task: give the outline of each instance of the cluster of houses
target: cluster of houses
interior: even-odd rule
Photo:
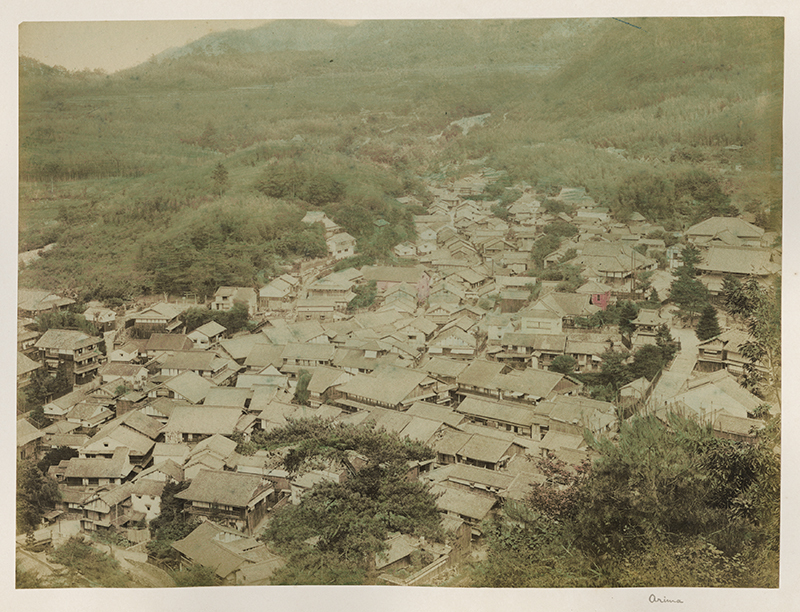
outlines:
[[[127,314],[92,305],[87,312],[103,337],[75,330],[36,331],[30,321],[40,313],[67,307],[72,302],[44,292],[19,291],[18,388],[24,390],[38,368],[53,373],[64,363],[74,390],[45,404],[44,413],[52,424],[39,430],[23,417],[17,423],[18,459],[32,459],[54,448],[71,447],[76,455],[50,468],[63,497],[47,520],[78,519],[84,531],[139,529],[159,514],[162,491],[168,482],[191,482],[179,495],[185,513],[204,519],[196,531],[174,544],[185,563],[212,566],[221,580],[236,584],[264,584],[283,561],[255,538],[266,521],[285,504],[297,504],[317,482],[345,480],[365,464],[359,455],[302,473],[286,472],[281,450],[239,454],[239,443],[294,420],[313,417],[392,432],[430,446],[436,458],[409,465],[409,476],[431,483],[449,538],[443,545],[394,533],[375,565],[386,583],[420,584],[470,553],[470,540],[481,537],[481,523],[507,499],[523,499],[533,484],[546,482],[537,460],[549,456],[574,468],[591,457],[583,433],[614,437],[620,405],[589,399],[575,374],[599,370],[604,352],[655,342],[655,329],[672,323],[665,309],[642,310],[629,337],[612,328],[590,329],[582,323],[618,299],[631,297],[633,280],[644,271],[664,276],[658,297],[666,301],[671,274],[650,255],[660,251],[667,268],[677,259],[663,241],[646,237],[660,229],[639,217],[618,225],[581,189],[563,189],[557,197],[572,213],[549,214],[540,207],[543,196],[526,189],[504,220],[491,214],[491,203],[469,199],[482,191],[489,178],[476,175],[432,191],[435,199],[427,214],[415,217],[418,241],[396,246],[396,255],[408,261],[402,266],[369,266],[330,273],[331,265],[281,275],[260,288],[220,287],[208,308],[225,311],[242,302],[258,325],[254,331],[232,334],[216,321],[187,331],[178,315],[193,304],[158,303]],[[741,332],[730,330],[700,345],[698,365],[704,373],[689,380],[672,399],[672,405],[712,423],[721,436],[751,440],[758,400],[739,386],[734,376],[741,373]],[[703,249],[702,277],[712,291],[725,274],[763,278],[775,273],[779,255],[763,231],[737,218],[714,218],[690,228],[685,237]],[[586,282],[575,291],[562,291],[557,282],[543,281],[533,300],[530,251],[545,226],[557,219],[574,225],[579,231],[545,262],[567,261],[579,267]],[[332,262],[351,256],[356,242],[321,212],[309,212],[304,221],[324,224]],[[351,313],[347,308],[360,284],[374,283],[378,298],[372,307]],[[646,403],[653,387],[643,378],[623,389],[619,400]],[[574,358],[575,372],[561,373],[547,369],[559,355]],[[392,572],[413,566],[421,554],[431,564],[400,581]],[[305,406],[293,401],[301,379],[309,395]]]

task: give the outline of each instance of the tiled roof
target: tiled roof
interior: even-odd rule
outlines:
[[[174,409],[164,429],[164,433],[176,432],[181,433],[206,434],[210,435],[217,433],[228,435],[234,433],[236,424],[241,414],[241,410],[233,408],[228,408],[197,406],[179,406]]]
[[[261,476],[235,472],[221,471],[201,470],[192,481],[188,489],[176,494],[176,498],[193,501],[221,504],[241,508],[247,506],[250,501],[270,486],[262,484]]]

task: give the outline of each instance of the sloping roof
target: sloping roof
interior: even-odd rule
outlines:
[[[181,334],[170,334],[154,333],[149,338],[145,346],[145,352],[149,353],[153,352],[191,350],[194,345],[188,336]]]
[[[397,282],[395,283],[405,282],[413,285],[417,284],[424,273],[424,269],[417,267],[368,266],[360,268],[366,282],[374,280],[378,282]]]
[[[285,346],[280,344],[259,344],[254,345],[247,355],[244,361],[244,365],[249,368],[262,368],[271,365],[278,367],[283,366],[283,360],[282,356]]]
[[[599,311],[600,308],[590,303],[589,299],[585,294],[553,292],[540,299],[536,304],[546,307],[562,316],[588,316]]]
[[[73,350],[93,345],[99,343],[101,339],[76,330],[56,329],[48,329],[35,343],[36,348],[44,349],[67,350]]]
[[[334,235],[326,240],[327,243],[340,244],[348,244],[350,243],[355,244],[356,240],[353,236],[345,232],[341,232]]]
[[[175,495],[176,498],[193,501],[219,504],[237,507],[244,507],[259,494],[272,487],[263,484],[260,476],[236,472],[201,470],[193,480],[187,489]]]
[[[196,564],[213,569],[220,578],[225,578],[248,563],[245,557],[232,551],[215,538],[225,531],[213,523],[206,521],[200,524],[197,528],[184,538],[173,543],[172,547]]]
[[[139,321],[156,320],[165,320],[170,321],[176,318],[183,312],[188,309],[191,305],[183,305],[164,303],[158,303],[140,312],[135,315],[135,320]]]
[[[312,377],[308,385],[308,390],[312,393],[320,394],[324,392],[339,381],[348,378],[348,374],[339,369],[326,366],[320,366],[313,369]]]
[[[390,366],[384,366],[371,375],[358,375],[346,383],[338,387],[339,392],[393,405],[397,405],[409,396],[415,388],[427,378],[427,373],[415,370]]]
[[[215,321],[209,321],[209,322],[195,329],[192,333],[199,333],[204,335],[210,338],[218,335],[228,330],[225,327]]]
[[[114,449],[118,447],[126,447],[130,450],[132,454],[142,456],[151,450],[155,444],[154,440],[139,432],[124,426],[120,423],[111,422],[100,429],[101,430],[86,442],[84,450],[95,452],[99,450],[107,450]]]
[[[688,382],[686,386],[686,390],[675,397],[674,401],[681,402],[701,416],[710,416],[724,413],[741,418],[747,418],[747,412],[751,412],[764,402],[740,386],[736,379],[724,369]]]
[[[456,409],[457,412],[483,418],[521,425],[529,427],[535,423],[540,422],[541,418],[536,415],[533,411],[525,408],[501,402],[491,401],[472,397],[468,397],[462,401]]]
[[[143,365],[117,361],[111,361],[101,366],[98,373],[105,378],[118,377],[127,378],[131,378],[143,375],[143,369],[146,376],[146,369]]]
[[[460,384],[484,388],[493,388],[497,377],[506,367],[503,363],[493,362],[485,360],[477,359],[473,361],[457,376],[456,381]]]
[[[43,365],[29,358],[25,355],[23,353],[17,352],[17,377],[30,373],[42,367]]]
[[[18,419],[16,425],[16,432],[17,446],[20,447],[30,443],[45,436],[45,432],[38,429],[34,426],[26,419]]]
[[[265,406],[258,416],[258,418],[264,421],[279,425],[284,425],[287,421],[287,417],[291,417],[297,410],[298,406],[278,401],[272,401]]]
[[[448,467],[451,469],[447,475],[447,480],[457,481],[461,480],[484,485],[503,490],[508,488],[514,480],[514,476],[496,471],[465,464],[454,464]]]
[[[213,406],[228,407],[244,408],[247,401],[251,397],[252,391],[247,389],[232,387],[216,387],[210,389],[204,401],[205,405]]]
[[[596,281],[591,280],[586,282],[575,290],[575,293],[586,294],[591,294],[608,293],[611,289],[610,285],[605,285]]]
[[[456,378],[467,368],[468,363],[461,361],[439,357],[430,357],[417,368],[422,370],[434,377]]]
[[[755,436],[755,432],[764,428],[765,424],[760,420],[733,416],[726,414],[721,414],[716,419],[712,426],[715,431],[742,436]]]
[[[71,299],[62,297],[45,290],[29,289],[24,289],[20,288],[18,291],[18,307],[20,310],[29,311],[34,313],[62,307],[76,303]]]
[[[484,520],[495,504],[495,499],[491,496],[472,493],[463,489],[442,485],[434,485],[431,489],[431,493],[438,496],[436,500],[437,507],[441,510],[467,517],[476,521]]]
[[[234,433],[237,422],[242,413],[241,409],[203,406],[178,406],[173,411],[164,429],[164,433],[176,432],[181,433],[206,434],[211,435],[216,433],[227,435]]]
[[[324,329],[318,321],[305,321],[303,322],[298,322],[279,327],[266,327],[260,330],[269,343],[276,344],[303,343],[325,334]]]
[[[157,473],[163,473],[178,482],[184,480],[184,475],[182,467],[177,463],[171,459],[166,459],[142,471],[137,477],[137,481],[148,480],[151,475]],[[188,446],[181,444],[170,445],[156,444],[156,450],[159,446],[164,447],[183,447],[186,452],[181,455],[175,455],[182,463],[188,453]],[[154,450],[153,456],[165,456],[164,452],[158,453]]]
[[[513,444],[507,440],[503,440],[478,434],[473,434],[467,442],[459,449],[458,454],[470,459],[493,464],[498,462],[505,456],[510,454],[509,449]]]
[[[565,350],[567,336],[563,334],[545,334],[531,333],[507,332],[502,336],[501,343],[504,346],[519,346],[531,348],[535,351],[542,351],[563,353]]]
[[[164,387],[172,390],[193,403],[199,403],[205,398],[209,390],[214,386],[212,382],[196,373],[191,371],[186,371],[162,383]]]
[[[513,394],[529,396],[539,398],[545,398],[550,395],[564,378],[563,374],[532,368],[520,371],[516,369],[507,375],[495,377],[495,387]]]
[[[405,412],[407,414],[439,423],[445,423],[454,428],[464,421],[465,417],[448,407],[442,406],[428,402],[416,402]]]
[[[127,448],[116,449],[112,458],[71,458],[66,466],[65,475],[66,478],[125,478],[132,469],[131,463],[126,463],[127,453]]]
[[[437,439],[430,443],[433,449],[439,454],[451,456],[455,456],[459,451],[469,440],[472,434],[454,430],[445,430],[435,437]]]
[[[773,267],[770,263],[770,250],[744,247],[739,248],[731,247],[713,246],[703,253],[701,261],[696,266],[698,270],[721,273],[742,274],[764,276],[769,274],[773,271]]]
[[[215,434],[197,444],[190,452],[187,458],[188,460],[203,453],[208,452],[215,454],[222,458],[228,458],[233,454],[237,446],[236,442],[220,434]]]
[[[374,423],[374,428],[378,430],[382,429],[386,431],[398,434],[415,418],[403,412],[386,409],[378,409],[371,411],[371,419]]]
[[[196,370],[210,372],[215,371],[223,367],[229,360],[221,358],[217,353],[203,350],[194,350],[190,351],[176,351],[166,356],[161,363],[161,369],[184,370]]]
[[[587,426],[593,429],[605,427],[616,420],[616,412],[613,404],[578,396],[557,395],[549,402],[552,406],[549,413],[551,419],[574,425]]]
[[[610,273],[620,273],[631,272],[633,263],[638,268],[652,266],[656,264],[654,260],[635,251],[629,246],[616,242],[612,243],[606,242],[589,242],[583,247],[583,252],[567,263],[591,268],[599,272]]]
[[[573,449],[579,449],[583,446],[585,446],[585,442],[582,436],[551,430],[544,437],[540,443],[541,447],[548,450],[557,450],[562,448]]]
[[[225,352],[235,360],[240,361],[246,358],[256,344],[266,344],[269,342],[260,334],[246,334],[248,335],[238,336],[233,338],[221,340],[219,344]]]
[[[375,566],[376,570],[380,570],[408,556],[414,551],[419,549],[419,543],[417,539],[405,534],[399,534],[384,541],[388,549],[375,554]]]
[[[442,427],[443,421],[424,418],[418,416],[410,415],[406,412],[405,414],[411,417],[411,421],[399,432],[400,438],[407,437],[412,440],[418,441],[426,445],[438,430]]]
[[[169,417],[176,406],[185,406],[190,404],[186,400],[163,397],[159,397],[149,401],[148,406],[157,412],[167,417]]]
[[[693,226],[686,230],[686,236],[712,236],[724,232],[729,232],[739,238],[759,238],[763,235],[765,230],[743,220],[737,217],[712,217]]]
[[[334,345],[330,344],[319,344],[307,343],[303,344],[295,343],[285,344],[281,356],[284,361],[295,360],[328,361],[332,360],[336,349]]]

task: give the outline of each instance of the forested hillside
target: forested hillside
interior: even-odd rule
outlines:
[[[320,22],[274,22],[257,30],[220,33],[160,55],[138,67],[110,75],[94,72],[73,73],[20,58],[20,251],[58,245],[20,274],[20,284],[73,292],[83,298],[127,298],[149,292],[208,292],[223,284],[249,284],[272,277],[287,261],[325,254],[321,236],[299,223],[306,209],[321,209],[359,240],[358,249],[373,258],[390,258],[390,247],[410,237],[413,210],[395,201],[406,194],[428,201],[423,177],[445,180],[485,166],[507,173],[508,184],[524,181],[541,189],[578,186],[622,220],[635,211],[676,228],[716,214],[759,213],[763,225],[779,230],[781,202],[782,21],[778,19],[702,19],[581,20],[370,22],[349,26]],[[484,126],[462,131],[453,121],[488,113]],[[387,220],[393,231],[381,233],[372,222]]]

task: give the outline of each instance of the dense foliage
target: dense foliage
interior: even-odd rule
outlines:
[[[287,584],[360,584],[367,581],[372,557],[385,548],[384,541],[390,532],[399,532],[439,539],[443,537],[438,510],[433,497],[422,482],[408,478],[408,461],[431,458],[432,451],[418,443],[381,431],[324,422],[316,419],[296,421],[261,436],[261,444],[293,444],[285,460],[286,468],[293,472],[332,461],[350,466],[344,482],[322,482],[304,495],[299,505],[287,506],[276,515],[262,537],[289,558],[287,565],[276,573],[272,581]],[[361,454],[364,464],[357,467],[349,459],[351,452]]]
[[[668,327],[662,324],[657,330],[656,345],[645,345],[636,350],[632,355],[626,351],[609,350],[603,354],[600,372],[583,374],[578,377],[587,384],[592,397],[600,400],[613,402],[617,401],[620,388],[641,377],[651,380],[668,365],[675,355],[678,349]]]
[[[198,520],[191,518],[187,519],[183,512],[183,501],[175,498],[176,494],[186,489],[189,485],[188,481],[178,483],[170,481],[165,485],[161,497],[160,514],[148,524],[152,538],[147,544],[147,550],[149,557],[159,563],[169,566],[174,566],[180,558],[178,551],[171,547],[173,542],[182,539],[191,533],[199,524]]]
[[[179,317],[186,327],[186,334],[209,322],[213,321],[225,327],[226,333],[231,334],[241,331],[250,329],[248,306],[242,302],[237,302],[228,310],[224,311],[198,307],[188,309],[182,313]]]
[[[67,567],[66,573],[58,577],[55,586],[66,587],[93,587],[116,588],[131,586],[131,582],[127,575],[120,569],[118,561],[93,547],[78,536],[72,536],[66,543],[55,549],[49,556],[50,561]]]
[[[743,284],[737,279],[728,276],[723,283],[723,297],[725,310],[744,321],[750,338],[740,348],[743,357],[747,360],[744,366],[745,372],[745,385],[758,394],[770,395],[780,407],[781,398],[781,277],[776,278],[771,287],[764,288],[752,278]]]
[[[16,525],[18,533],[27,533],[38,528],[45,513],[52,509],[60,496],[57,484],[53,479],[44,474],[33,461],[18,461],[16,473]]]
[[[475,579],[478,586],[619,586],[683,586],[776,587],[778,578],[778,511],[779,464],[768,439],[754,445],[713,438],[710,430],[673,416],[667,426],[653,417],[636,417],[622,426],[617,443],[590,438],[591,445],[600,455],[589,471],[568,472],[563,465],[551,464],[549,484],[537,486],[523,504],[507,504],[503,515],[488,524],[489,554],[487,561],[478,566]]]
[[[362,309],[370,308],[377,297],[377,282],[373,280],[365,284],[356,286],[352,289],[356,296],[347,304],[348,313]]]

